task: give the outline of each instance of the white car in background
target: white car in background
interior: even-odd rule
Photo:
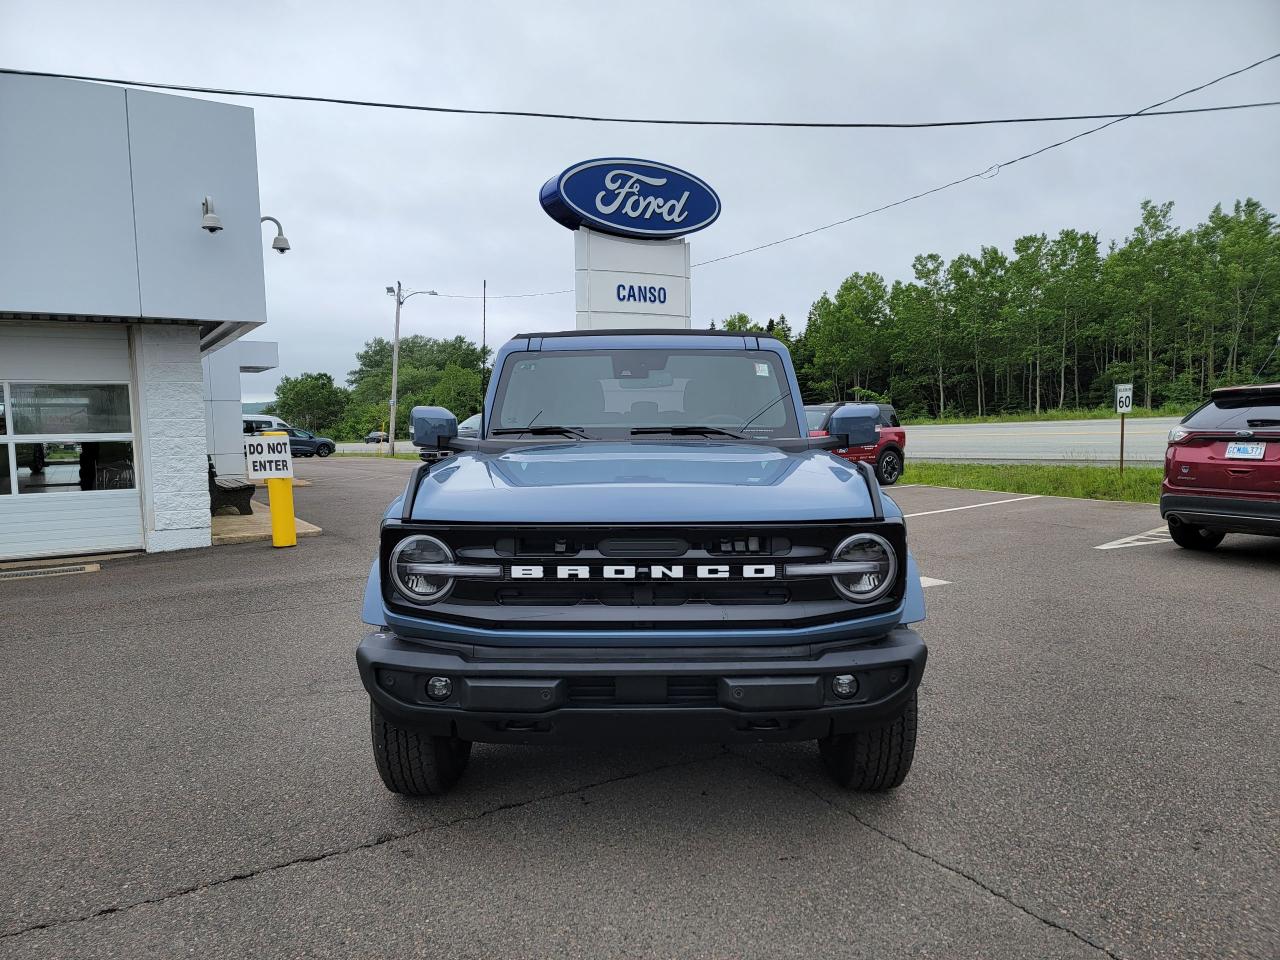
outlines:
[[[288,430],[291,426],[279,418],[272,415],[262,414],[244,414],[242,418],[244,426],[243,432],[248,435],[270,431]]]

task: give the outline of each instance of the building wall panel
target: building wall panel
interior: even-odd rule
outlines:
[[[140,309],[125,92],[119,88],[64,80],[0,75],[0,311],[79,315],[138,316]]]

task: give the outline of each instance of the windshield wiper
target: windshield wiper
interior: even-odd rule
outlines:
[[[589,435],[574,427],[555,425],[524,426],[520,427],[491,429],[490,434],[495,436],[504,435],[526,434],[539,435],[561,435],[578,437],[584,439],[592,439]]]
[[[725,436],[737,439],[747,439],[743,434],[713,426],[703,425],[674,425],[672,426],[662,426],[640,427],[634,428],[630,431],[632,435],[653,434],[688,435],[712,435]]]

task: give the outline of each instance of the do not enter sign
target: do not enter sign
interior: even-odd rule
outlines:
[[[253,479],[292,478],[294,474],[289,440],[288,436],[276,437],[263,437],[245,438],[244,445],[248,476]]]

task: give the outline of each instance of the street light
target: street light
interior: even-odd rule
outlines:
[[[386,286],[386,293],[396,299],[390,404],[390,417],[388,433],[388,455],[394,457],[395,451],[395,439],[397,408],[398,380],[398,361],[400,337],[400,317],[402,304],[413,296],[423,294],[438,296],[437,291],[431,290],[404,291],[399,280],[393,286]]]

